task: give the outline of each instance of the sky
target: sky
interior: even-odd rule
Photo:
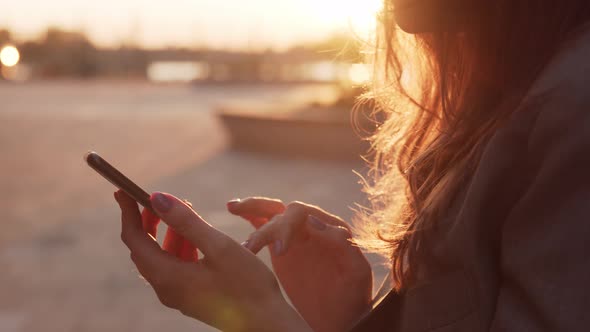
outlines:
[[[96,43],[102,46],[117,46],[124,42],[133,42],[145,47],[156,47],[177,46],[196,47],[203,46],[228,49],[258,49],[269,48],[282,49],[302,42],[319,40],[337,32],[354,33],[363,37],[374,27],[374,15],[380,7],[380,0],[153,0],[0,0],[0,28],[9,28],[17,38],[29,38],[37,36],[49,26],[55,26],[67,29],[84,31]]]

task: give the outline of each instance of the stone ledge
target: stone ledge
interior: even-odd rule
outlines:
[[[286,109],[273,111],[268,109],[242,108],[222,108],[217,109],[217,114],[228,131],[232,147],[236,149],[273,154],[299,159],[306,158],[345,160],[361,159],[361,155],[365,154],[369,146],[354,130],[350,118],[350,111],[342,108],[338,109],[333,108],[311,107],[292,110]]]

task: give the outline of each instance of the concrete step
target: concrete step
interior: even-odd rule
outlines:
[[[218,115],[228,132],[232,147],[236,149],[250,151],[280,155],[292,158],[303,158],[347,160],[359,159],[368,151],[369,143],[361,137],[351,119],[351,113],[350,109],[316,106],[294,109],[285,108],[281,109],[269,109],[262,106],[250,107],[221,107],[216,111]],[[366,127],[366,123],[362,123],[361,127]]]

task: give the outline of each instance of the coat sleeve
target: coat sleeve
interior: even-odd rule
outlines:
[[[502,227],[500,290],[490,331],[590,331],[590,102],[586,92],[573,96],[570,90],[566,97],[555,92],[549,100],[545,100],[530,134],[526,161],[530,166],[530,181],[525,193],[515,205]]]

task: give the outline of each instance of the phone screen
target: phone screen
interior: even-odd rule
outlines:
[[[86,154],[84,158],[88,165],[98,173],[118,188],[122,190],[144,207],[152,211],[153,212],[150,200],[150,195],[144,190],[132,181],[113,166],[101,157],[96,152],[92,151]]]

